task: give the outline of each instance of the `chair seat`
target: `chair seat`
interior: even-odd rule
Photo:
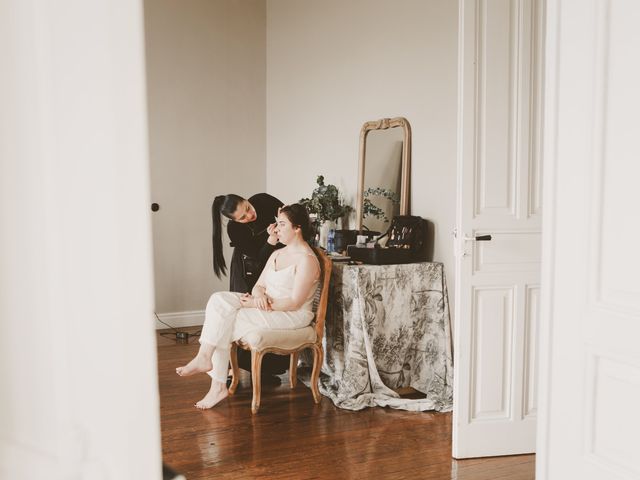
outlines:
[[[276,348],[284,350],[294,350],[305,344],[314,343],[317,337],[313,325],[298,329],[261,329],[252,331],[237,341],[239,343],[254,350],[262,350],[266,348]]]

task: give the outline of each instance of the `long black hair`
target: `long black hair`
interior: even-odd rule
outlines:
[[[242,197],[234,194],[216,196],[212,205],[212,222],[213,226],[212,231],[213,257],[213,270],[217,277],[221,279],[221,275],[226,275],[226,264],[224,258],[222,243],[222,232],[221,215],[233,220],[232,214],[237,210],[239,204],[246,200]]]

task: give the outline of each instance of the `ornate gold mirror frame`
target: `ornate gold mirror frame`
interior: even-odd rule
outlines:
[[[400,127],[404,129],[402,156],[401,190],[400,195],[400,215],[409,215],[410,199],[410,178],[411,156],[411,128],[407,119],[403,117],[397,117],[393,118],[385,118],[375,121],[365,122],[360,131],[359,156],[359,170],[358,187],[356,207],[356,229],[362,233],[363,225],[364,187],[365,176],[366,154],[366,139],[369,132],[373,130],[382,130]]]

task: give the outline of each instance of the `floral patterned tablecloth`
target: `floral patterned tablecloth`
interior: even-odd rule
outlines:
[[[330,304],[325,326],[324,348],[325,356],[320,381],[322,394],[331,398],[335,405],[341,408],[356,410],[374,406],[383,406],[414,411],[435,410],[443,412],[451,410],[453,377],[450,319],[446,283],[442,263],[417,263],[397,265],[351,265],[336,263],[333,268]],[[401,398],[393,389],[411,387],[424,394],[423,398]]]

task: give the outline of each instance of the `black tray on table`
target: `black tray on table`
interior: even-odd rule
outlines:
[[[399,264],[411,263],[415,261],[413,258],[411,250],[407,248],[386,248],[380,247],[374,248],[360,247],[353,245],[349,245],[347,248],[348,256],[354,261],[359,261],[368,264],[378,265]]]

